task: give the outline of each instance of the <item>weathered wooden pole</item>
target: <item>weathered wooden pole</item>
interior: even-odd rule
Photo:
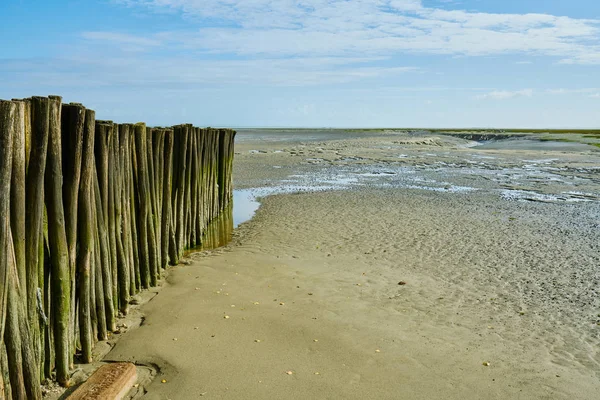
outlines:
[[[69,252],[69,265],[71,288],[70,287],[71,299],[70,326],[71,344],[74,340],[75,324],[75,310],[76,292],[75,288],[76,278],[75,273],[76,269],[77,241],[77,222],[79,189],[81,170],[82,151],[85,116],[85,108],[80,104],[71,103],[62,105],[61,119],[63,162],[63,171],[64,181],[63,192],[66,224],[65,228]],[[75,353],[72,348],[71,354]]]
[[[123,209],[122,205],[123,193],[123,180],[124,148],[121,143],[121,134],[117,125],[115,125],[114,140],[114,146],[115,174],[113,183],[115,187],[114,191],[115,231],[117,263],[117,276],[119,300],[119,310],[124,314],[128,314],[129,304],[129,283],[130,283],[128,262],[129,258],[125,251],[123,237]]]
[[[162,198],[164,181],[162,180],[163,174],[164,138],[164,129],[155,129],[152,131],[153,137],[152,141],[153,147],[153,155],[155,195],[155,227],[157,246],[158,271],[159,277],[161,272],[162,260]]]
[[[132,237],[132,208],[132,175],[131,152],[130,141],[131,143],[131,125],[124,124],[119,127],[120,142],[123,153],[123,167],[122,171],[123,179],[123,194],[122,199],[123,219],[122,230],[123,240],[128,260],[127,264],[129,268],[128,274],[129,278],[129,294],[134,296],[137,292],[136,275],[137,245],[134,244]]]
[[[141,290],[143,286],[142,283],[142,270],[140,248],[141,245],[138,239],[139,200],[139,196],[137,188],[136,156],[135,135],[135,127],[131,125],[129,126],[130,134],[129,146],[130,144],[129,159],[130,200],[131,232],[132,247],[134,258],[134,269],[133,273],[135,286],[136,290]]]
[[[171,203],[171,196],[173,176],[173,130],[165,130],[164,139],[164,165],[162,178],[163,182],[162,208],[161,229],[161,268],[167,268],[169,259],[169,241],[171,229],[172,212]]]
[[[209,137],[209,149],[207,153],[208,169],[208,198],[207,202],[208,212],[208,224],[214,219],[214,200],[215,196],[214,189],[214,162],[215,140],[215,134],[214,129],[208,127]]]
[[[146,156],[144,161],[146,165],[146,187],[148,191],[149,211],[148,231],[149,235],[149,251],[150,263],[151,285],[156,286],[160,271],[158,267],[159,265],[159,257],[157,235],[157,229],[159,222],[157,218],[158,214],[156,199],[156,186],[154,177],[153,152],[153,145],[152,141],[153,137],[153,129],[149,128],[146,128],[145,145],[145,154]]]
[[[151,241],[149,232],[150,228],[148,221],[150,221],[150,200],[149,191],[147,186],[146,151],[146,128],[144,123],[137,123],[134,128],[135,147],[134,168],[137,186],[138,204],[139,204],[137,217],[139,250],[142,286],[148,288],[153,285],[151,263],[152,262],[150,252]]]
[[[219,128],[218,133],[218,138],[217,161],[217,189],[218,193],[219,211],[224,203],[224,191],[225,187],[224,183],[225,177],[225,170],[224,166],[225,162],[225,145],[226,135],[225,130]]]
[[[229,178],[229,196],[230,202],[233,198],[233,167],[235,151],[235,143],[236,131],[232,131],[231,142],[229,157],[230,157],[229,164],[230,165],[229,170],[230,171]]]
[[[92,224],[97,223],[93,218],[93,211],[94,204],[93,189],[95,180],[94,159],[94,149],[97,136],[95,130],[95,112],[91,110],[86,110],[85,115],[84,130],[82,150],[82,162],[79,192],[79,202],[77,232],[80,247],[77,259],[77,265],[79,292],[79,328],[81,347],[81,355],[83,363],[90,363],[92,359],[92,351],[93,343],[91,323],[91,296],[90,279],[91,259],[94,246],[94,229]],[[96,208],[100,205],[96,200]]]
[[[39,270],[43,252],[42,237],[42,225],[44,213],[44,179],[46,164],[49,130],[49,98],[33,97],[31,101],[31,128],[32,126],[30,157],[27,169],[26,186],[26,273],[27,277],[26,284],[28,318],[31,335],[31,345],[34,352],[36,363],[41,364],[41,339],[39,318],[42,305],[37,302],[42,296],[42,292],[37,293],[40,286],[40,277]]]
[[[102,262],[98,222],[97,208],[92,207],[92,219],[91,223],[94,231],[94,266],[93,266],[95,277],[95,299],[96,313],[97,329],[96,336],[98,340],[105,340],[108,338],[107,333],[107,321],[105,309],[105,301],[103,280],[102,271]]]
[[[102,280],[105,304],[106,324],[108,332],[116,330],[116,318],[113,297],[112,272],[110,266],[110,253],[108,241],[108,235],[104,218],[98,178],[95,164],[92,176],[92,181],[91,197],[92,207],[95,207],[99,237],[101,254],[101,261],[100,272],[102,276]]]
[[[191,203],[192,183],[193,161],[194,133],[194,128],[190,125],[188,125],[188,139],[187,160],[186,171],[184,207],[185,207],[184,232],[184,249],[191,247],[190,239],[191,233]]]
[[[179,154],[178,155],[179,164],[177,174],[178,174],[177,201],[177,220],[175,221],[176,229],[177,257],[177,262],[183,255],[185,245],[184,241],[185,221],[185,191],[186,187],[187,151],[189,139],[189,128],[187,125],[183,125],[178,128],[179,131],[177,135],[180,142],[178,150]]]
[[[210,133],[211,143],[209,154],[209,172],[210,176],[209,187],[209,200],[210,216],[209,218],[211,222],[215,217],[215,205],[216,193],[215,188],[216,184],[215,169],[215,156],[217,141],[217,137],[215,129],[209,128]]]
[[[13,163],[11,181],[11,228],[13,237],[17,271],[20,282],[24,285],[26,281],[26,263],[25,254],[26,250],[25,199],[26,155],[26,134],[25,129],[26,113],[26,106],[25,102],[19,101],[13,101],[15,108],[13,144]],[[22,297],[22,301],[25,302],[25,297]],[[21,294],[25,295],[24,289]]]
[[[98,318],[96,300],[96,279],[95,256],[94,252],[95,248],[95,243],[94,243],[90,257],[89,271],[89,308],[90,320],[92,347],[96,345],[98,334]],[[95,239],[95,235],[92,231],[92,240]],[[93,210],[92,212],[92,219],[93,217]]]
[[[70,354],[69,337],[69,327],[71,304],[71,275],[69,261],[69,252],[65,228],[66,221],[63,205],[63,183],[61,129],[60,115],[61,105],[61,97],[52,96],[49,101],[50,108],[49,117],[49,137],[47,163],[45,174],[45,199],[48,218],[48,238],[51,260],[51,297],[53,316],[53,329],[55,349],[57,381],[64,386],[68,386],[69,378]]]
[[[176,224],[178,220],[179,211],[177,194],[179,189],[179,180],[182,178],[179,170],[180,165],[182,136],[180,126],[174,126],[172,135],[173,139],[172,170],[171,204],[170,228],[168,232],[169,252],[169,261],[171,265],[177,265],[179,261],[177,246],[176,229]]]
[[[12,251],[10,240],[10,199],[11,193],[10,188],[12,172],[14,131],[15,123],[16,105],[12,102],[0,100],[0,348],[5,350],[4,338],[7,310],[7,301],[9,286],[9,276],[10,260],[9,255]],[[9,378],[3,380],[4,385],[10,384],[8,361],[3,368],[3,377]],[[5,392],[6,396],[10,389]]]
[[[197,140],[195,148],[196,166],[195,174],[196,176],[196,186],[195,211],[194,215],[195,233],[195,241],[194,246],[198,246],[201,244],[202,230],[201,218],[202,212],[201,206],[202,196],[202,148],[202,131],[200,128],[196,128],[197,136]]]
[[[159,223],[158,218],[156,189],[157,183],[155,179],[154,150],[154,135],[155,129],[146,127],[146,160],[148,179],[148,185],[150,205],[150,212],[151,222],[154,227],[155,237],[157,237],[157,227]],[[157,255],[158,257],[158,250]]]
[[[198,154],[197,150],[198,144],[198,129],[192,126],[192,134],[193,138],[191,150],[191,173],[190,202],[190,216],[188,224],[189,224],[189,237],[188,239],[189,247],[192,248],[196,246],[196,223],[197,207],[198,185]]]
[[[208,224],[207,201],[208,201],[208,164],[207,155],[209,143],[208,130],[206,129],[202,129],[202,143],[201,162],[202,166],[201,175],[201,188],[202,186],[201,195],[201,200],[200,204],[201,210],[200,212],[201,216],[201,224],[202,234],[204,237],[205,230]]]
[[[108,236],[108,241],[110,256],[110,269],[112,288],[113,309],[118,309],[117,257],[116,242],[115,209],[115,204],[114,193],[115,189],[114,180],[115,176],[114,143],[114,125],[112,121],[96,121],[96,142],[101,145],[96,147],[97,156],[96,161],[98,169],[98,152],[100,152],[100,157],[105,165],[99,170],[99,174],[101,193],[101,198],[103,203],[104,219]],[[104,167],[107,170],[103,171]]]
[[[5,373],[8,378],[3,381],[10,383],[10,397],[15,396],[19,399],[26,395],[23,377],[21,353],[19,348],[20,342],[18,323],[17,301],[14,297],[14,293],[10,284],[10,270],[15,268],[14,249],[11,238],[11,209],[10,205],[11,195],[11,183],[14,153],[13,147],[15,139],[16,115],[16,104],[9,101],[0,101],[0,347],[4,348],[6,343],[6,355],[7,361]],[[7,333],[5,341],[5,332]]]
[[[148,239],[149,257],[150,267],[149,265],[151,281],[150,282],[152,286],[156,286],[158,281],[160,272],[159,267],[160,260],[158,258],[158,243],[156,237],[156,228],[155,222],[153,216],[149,211],[147,223],[148,227]],[[148,191],[150,187],[149,182],[150,178],[148,173],[149,169],[147,164],[148,160],[146,158],[146,172],[145,176],[146,180],[146,187]],[[152,202],[150,194],[148,195],[148,201]],[[150,204],[148,207],[150,211]]]
[[[91,211],[91,219],[89,223],[92,230],[93,246],[93,255],[94,259],[93,266],[94,283],[95,317],[97,326],[96,333],[97,340],[107,340],[107,325],[110,321],[114,321],[114,314],[108,315],[106,311],[106,304],[112,305],[112,300],[105,297],[113,294],[109,289],[105,295],[104,274],[108,275],[107,266],[103,261],[108,260],[108,256],[106,246],[103,247],[100,232],[104,232],[104,222],[101,216],[101,209],[97,206],[100,202],[99,190],[97,190],[97,179],[95,167],[94,151],[95,143],[95,112],[91,110],[86,110],[85,119],[83,152],[82,157],[82,169],[85,169],[86,179],[89,179],[89,188],[80,188],[88,190],[86,199],[89,204],[89,208]]]

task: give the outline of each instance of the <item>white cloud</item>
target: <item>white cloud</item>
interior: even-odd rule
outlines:
[[[523,89],[525,90],[513,91],[508,91],[504,90],[498,91],[494,91],[484,94],[478,96],[475,98],[482,100],[488,99],[495,100],[503,100],[510,99],[518,97],[533,97],[533,89]]]
[[[559,88],[557,89],[548,89],[547,88],[546,93],[554,95],[578,94],[587,94],[594,93],[600,91],[600,89],[598,88],[581,88],[573,89]]]
[[[90,57],[84,55],[57,60],[40,59],[36,60],[0,62],[0,70],[12,71],[17,77],[43,85],[71,87],[90,85],[104,87],[125,85],[130,86],[175,87],[189,87],[193,85],[228,84],[266,84],[280,86],[303,86],[346,83],[364,79],[388,78],[402,74],[419,72],[419,68],[409,67],[389,67],[365,65],[365,58],[337,58],[333,57],[290,59],[220,60],[198,60],[181,57],[168,57],[142,61],[134,56],[104,57],[106,58]]]
[[[600,64],[600,21],[556,16],[545,14],[509,14],[481,13],[425,7],[420,0],[176,0],[117,0],[130,6],[157,12],[174,12],[191,19],[203,19],[199,30],[192,32],[165,32],[162,40],[170,44],[208,52],[248,55],[293,56],[297,55],[312,56],[324,54],[342,56],[357,54],[392,56],[409,52],[456,55],[526,54],[556,56],[565,64]],[[226,28],[217,21],[228,20]]]

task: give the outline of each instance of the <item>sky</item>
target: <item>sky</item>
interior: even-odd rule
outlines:
[[[202,126],[255,127],[405,127],[600,128],[600,1],[592,0],[0,0],[0,97],[5,99],[54,94],[63,96],[64,102],[79,102],[95,110],[98,118],[124,122],[144,121],[151,125],[170,125],[187,122]]]

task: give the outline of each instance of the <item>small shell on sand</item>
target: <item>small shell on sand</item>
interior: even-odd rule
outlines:
[[[293,371],[289,370],[290,371],[286,371],[287,376],[288,375],[292,375],[293,373]]]

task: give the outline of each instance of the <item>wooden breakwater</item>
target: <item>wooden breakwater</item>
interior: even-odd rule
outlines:
[[[202,235],[232,199],[232,172],[234,131],[181,125],[168,128],[149,128],[144,123],[124,124],[96,120],[95,112],[79,104],[63,104],[59,96],[52,96],[0,102],[0,399],[41,399],[40,383],[52,378],[65,387],[69,385],[70,372],[76,362],[90,363],[95,342],[107,339],[109,332],[116,330],[116,317],[127,313],[131,297],[140,291],[156,285],[164,268],[178,263],[185,250],[202,244]]]

